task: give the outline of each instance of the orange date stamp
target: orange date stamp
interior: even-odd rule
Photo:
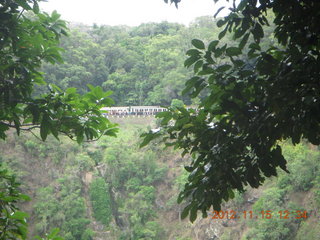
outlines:
[[[249,210],[251,211],[242,211],[228,210],[226,211],[214,211],[210,212],[211,219],[243,219],[296,219],[306,219],[310,216],[309,215],[308,211],[296,210],[292,211],[286,210],[275,211],[265,210],[256,212]]]

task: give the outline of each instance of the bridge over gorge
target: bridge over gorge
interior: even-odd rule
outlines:
[[[144,116],[144,117],[157,115],[157,113],[167,111],[167,109],[159,106],[123,106],[119,107],[105,107],[100,110],[106,110],[107,112],[103,114],[107,117],[128,117],[132,116],[133,117],[137,117]],[[194,107],[189,106],[191,107],[187,107],[187,109],[192,108]]]

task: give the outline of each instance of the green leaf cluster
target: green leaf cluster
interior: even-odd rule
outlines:
[[[66,24],[55,11],[50,15],[40,12],[37,1],[32,1],[33,7],[30,1],[22,0],[18,1],[6,1],[0,5],[1,30],[0,59],[0,138],[5,139],[7,130],[14,127],[19,135],[21,131],[30,131],[39,128],[41,140],[45,140],[50,133],[58,139],[58,135],[62,134],[76,139],[79,143],[85,139],[94,140],[105,134],[115,136],[115,126],[105,119],[99,110],[103,106],[109,106],[114,102],[109,98],[110,92],[104,92],[100,87],[87,86],[92,90],[84,95],[77,94],[76,89],[71,88],[63,92],[56,85],[46,85],[50,90],[41,96],[35,96],[34,91],[35,85],[45,85],[44,76],[39,70],[43,62],[56,63],[62,63],[61,53],[63,49],[58,47],[60,38],[68,33]]]

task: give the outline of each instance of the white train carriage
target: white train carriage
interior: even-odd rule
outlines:
[[[126,106],[122,107],[105,107],[100,110],[108,111],[105,114],[105,116],[117,116],[121,117],[130,116],[144,116],[155,115],[156,113],[166,111],[166,109],[159,106]]]

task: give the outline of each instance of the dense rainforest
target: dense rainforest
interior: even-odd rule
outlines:
[[[29,240],[38,235],[46,239],[45,234],[56,228],[60,229],[59,235],[66,240],[119,239],[171,239],[180,240],[203,239],[262,239],[292,239],[303,240],[316,239],[320,234],[320,169],[318,164],[320,156],[318,147],[307,143],[302,143],[294,147],[288,142],[282,142],[283,151],[286,157],[290,174],[279,172],[279,176],[267,180],[263,186],[258,189],[247,188],[245,193],[236,192],[233,200],[223,205],[223,212],[238,212],[239,219],[228,219],[212,212],[207,219],[198,219],[193,223],[180,219],[184,204],[177,204],[177,197],[189,176],[183,167],[191,161],[189,156],[181,157],[179,151],[171,149],[163,149],[163,144],[158,142],[141,149],[139,137],[143,131],[159,128],[158,122],[152,117],[145,118],[115,118],[111,120],[119,124],[120,132],[116,138],[104,136],[94,142],[86,142],[82,145],[67,138],[56,139],[50,136],[45,143],[30,134],[23,134],[19,137],[13,131],[8,134],[8,138],[0,143],[2,166],[17,174],[23,192],[30,196],[31,200],[22,204],[20,208],[29,213]],[[42,67],[47,82],[55,84],[62,89],[74,87],[80,92],[85,93],[89,84],[113,91],[112,98],[117,106],[144,105],[170,105],[178,100],[182,101],[187,105],[196,104],[199,100],[180,95],[186,80],[192,73],[183,66],[186,51],[190,48],[192,38],[202,38],[206,43],[218,36],[216,21],[211,17],[202,17],[197,19],[189,27],[168,22],[143,24],[137,27],[119,26],[90,26],[71,24],[68,36],[61,39],[64,63],[52,65],[45,62]],[[264,31],[268,34],[263,43],[266,47],[272,43],[271,26]],[[45,91],[40,86],[33,94],[38,95]],[[225,42],[231,41],[231,37],[226,37]]]
[[[178,24],[165,22],[159,23],[146,23],[137,27],[119,26],[88,26],[72,24],[69,36],[62,39],[61,46],[65,50],[62,56],[65,64],[53,65],[49,63],[43,65],[47,83],[53,83],[64,89],[71,87],[75,87],[82,93],[87,91],[87,84],[102,86],[106,90],[113,90],[112,98],[117,106],[144,105],[170,105],[172,99],[181,99],[187,104],[191,104],[190,98],[181,96],[181,91],[184,86],[185,80],[192,72],[184,67],[185,52],[191,47],[192,38],[197,37],[209,40],[217,34],[215,22],[212,17],[201,17],[196,20],[188,27]]]

